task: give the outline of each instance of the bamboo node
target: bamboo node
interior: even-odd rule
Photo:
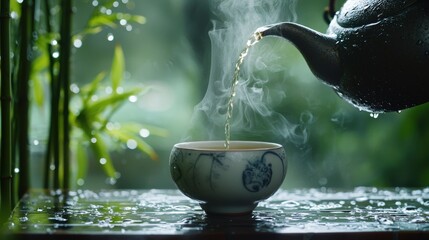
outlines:
[[[12,175],[8,175],[10,176],[3,176],[2,175],[1,180],[11,180],[12,179]]]
[[[9,14],[0,14],[0,19],[11,19],[11,15]]]
[[[12,101],[12,97],[10,96],[0,96],[0,101]]]

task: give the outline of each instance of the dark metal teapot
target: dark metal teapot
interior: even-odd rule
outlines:
[[[429,101],[429,1],[425,0],[348,0],[332,19],[326,34],[322,34],[303,26],[288,22],[271,25],[258,29],[262,36],[276,35],[285,38],[295,45],[302,54],[314,75],[329,85],[344,99],[362,110],[373,112],[397,111],[424,103]]]

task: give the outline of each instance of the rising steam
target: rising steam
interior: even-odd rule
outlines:
[[[294,11],[296,0],[212,0],[212,8],[217,20],[213,21],[214,29],[209,34],[212,46],[211,51],[211,69],[208,87],[205,97],[195,108],[192,120],[192,126],[185,140],[225,140],[224,126],[226,118],[227,104],[230,92],[235,64],[239,55],[249,38],[257,28],[270,24],[286,21],[296,21]],[[236,88],[237,94],[234,100],[234,108],[231,128],[232,132],[231,140],[239,140],[237,136],[260,140],[258,137],[266,135],[274,135],[280,138],[298,144],[304,143],[307,139],[307,134],[298,124],[294,124],[289,121],[281,114],[273,110],[273,106],[285,97],[284,89],[274,89],[266,87],[270,73],[281,72],[285,67],[278,64],[271,64],[272,60],[278,58],[272,46],[265,46],[265,50],[255,52],[251,49],[241,68],[239,83]],[[302,121],[308,121],[312,118],[311,114],[304,116]],[[264,45],[263,40],[254,47],[259,44]]]

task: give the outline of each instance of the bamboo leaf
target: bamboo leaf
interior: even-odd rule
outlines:
[[[86,177],[88,168],[88,159],[85,145],[78,142],[75,145],[76,153],[77,169],[76,178],[79,179],[83,179]]]
[[[136,15],[132,15],[129,20],[130,21],[135,22],[141,24],[147,23],[146,22],[146,18],[144,16]]]
[[[150,125],[145,124],[141,124],[134,122],[129,122],[121,124],[122,128],[126,130],[126,131],[138,133],[143,129],[145,129],[149,131],[150,135],[153,135],[161,137],[166,137],[168,136],[168,132],[166,129]]]
[[[93,132],[92,135],[87,135],[91,143],[90,145],[96,156],[99,163],[108,177],[112,178],[116,178],[116,171],[114,167],[108,151],[107,145],[105,143],[102,137],[98,134]],[[95,141],[95,142],[91,141],[94,137]]]
[[[32,75],[34,75],[48,68],[49,64],[49,56],[46,50],[44,48],[43,50],[43,54],[41,54],[33,61],[32,66]],[[39,49],[41,49],[40,47]]]
[[[87,104],[86,110],[92,114],[95,115],[100,113],[107,109],[108,107],[112,107],[117,104],[121,103],[125,100],[129,98],[130,96],[139,94],[142,90],[140,88],[136,88],[136,89],[129,90],[129,91],[117,94],[112,94],[101,98],[94,102],[91,102]]]
[[[95,93],[98,90],[100,82],[103,80],[106,74],[105,72],[101,72],[88,84],[83,87],[82,86],[81,93],[84,97],[84,104],[86,104],[91,98]]]
[[[113,129],[105,132],[107,133],[113,137],[124,143],[128,143],[126,142],[132,139],[132,140],[136,141],[137,145],[137,148],[141,151],[145,153],[153,160],[157,160],[158,156],[153,148],[143,140],[139,137],[135,136],[134,132],[131,132],[125,131],[121,128],[122,129]]]
[[[33,88],[33,93],[34,99],[38,107],[43,107],[45,92],[44,94],[43,82],[39,75],[35,74],[34,74],[32,78]]]
[[[43,51],[42,55],[43,55],[47,58],[49,58],[49,54],[47,49],[47,45],[51,44],[54,40],[58,41],[60,39],[60,35],[57,33],[46,33],[38,36],[36,43],[39,50],[41,49]]]
[[[44,70],[48,69],[49,63],[49,58],[45,48],[41,50],[45,52],[44,53],[39,55],[33,62],[31,67],[32,69],[30,75],[31,73],[30,81],[31,79],[34,99],[37,105],[37,106],[42,107],[44,102],[44,98],[45,94],[43,86],[43,78],[46,77],[46,73]]]
[[[13,12],[17,13],[18,16],[21,16],[21,6],[19,2],[17,1],[10,1],[10,11]]]
[[[89,21],[88,26],[91,28],[103,26],[107,26],[113,28],[115,28],[117,25],[115,21],[116,21],[116,17],[112,15],[107,15],[101,14],[103,15],[97,15],[92,17]]]
[[[96,34],[102,31],[103,29],[103,28],[99,26],[94,26],[96,27],[90,27],[86,28],[82,33],[79,34],[81,35]]]
[[[146,23],[146,18],[144,16],[138,15],[134,15],[126,13],[116,13],[116,18],[120,20],[123,19],[127,21],[128,22],[132,22],[140,24],[142,24]]]
[[[112,87],[115,92],[118,87],[119,87],[121,82],[123,78],[125,67],[125,60],[122,48],[120,45],[116,45],[115,47],[113,61],[112,60],[111,75]]]

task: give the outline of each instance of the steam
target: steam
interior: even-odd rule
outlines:
[[[286,21],[296,21],[294,10],[297,0],[248,0],[244,1],[230,0],[212,0],[212,8],[217,20],[213,21],[214,29],[209,34],[212,46],[211,51],[212,56],[211,63],[211,69],[208,87],[205,97],[195,108],[190,131],[184,141],[197,140],[225,140],[224,126],[227,112],[227,102],[230,95],[233,74],[236,62],[247,41],[257,28],[270,24]],[[287,63],[280,64],[274,60],[281,58],[274,50],[276,46],[259,42],[251,49],[242,66],[234,100],[234,108],[231,127],[232,133],[231,139],[236,140],[241,136],[258,140],[265,140],[258,137],[267,135],[292,142],[298,145],[307,142],[307,134],[304,125],[312,121],[312,115],[308,112],[303,113],[298,123],[291,123],[281,114],[273,109],[286,95],[285,90],[281,84],[286,78],[284,71]],[[275,79],[268,77],[274,74],[281,76]],[[271,81],[278,81],[273,89]]]

